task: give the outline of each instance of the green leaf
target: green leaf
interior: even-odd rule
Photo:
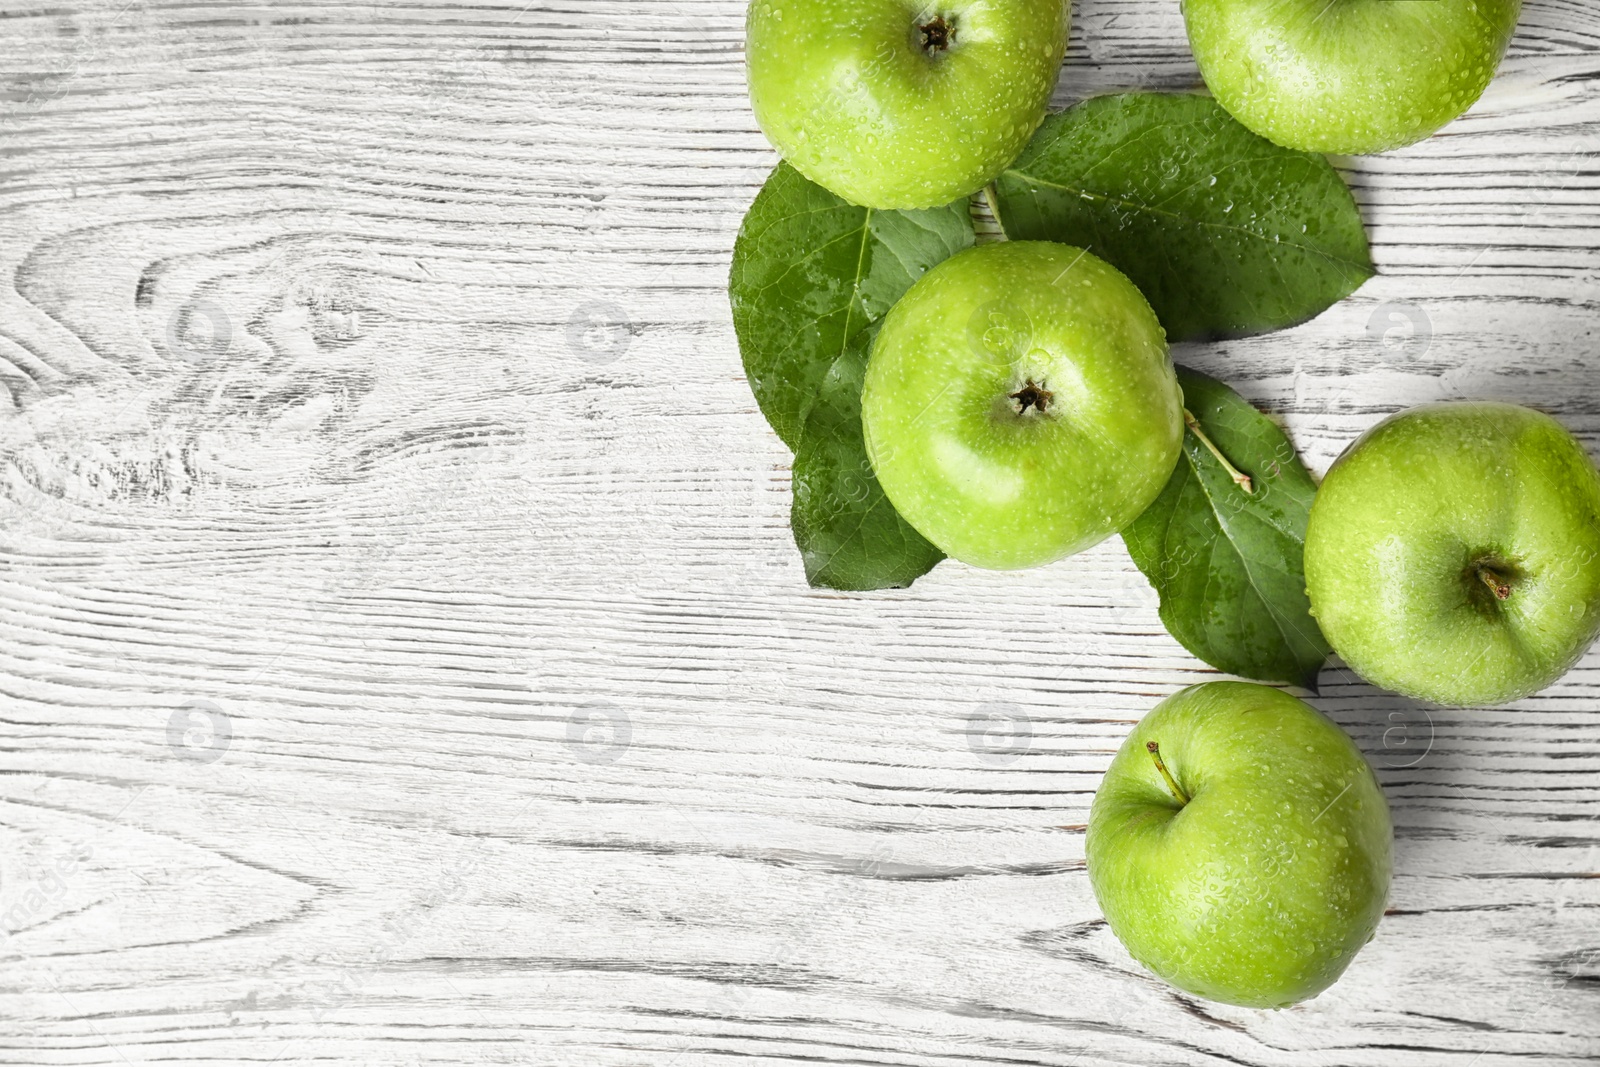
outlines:
[[[1318,671],[1331,650],[1310,612],[1303,570],[1304,531],[1317,487],[1282,430],[1221,382],[1181,367],[1177,369],[1187,408],[1206,437],[1234,467],[1251,478],[1251,493],[1240,486],[1192,428],[1186,431],[1181,459],[1161,495],[1122,535],[1132,559],[1159,593],[1161,619],[1171,634],[1190,652],[1220,670],[1247,678],[1316,688]]]
[[[734,249],[730,283],[733,318],[747,376],[761,410],[780,437],[795,453],[792,525],[811,585],[852,590],[905,586],[944,558],[897,514],[872,475],[860,423],[860,393],[868,354],[883,317],[898,299],[928,269],[974,242],[972,225],[965,200],[941,209],[896,212],[855,207],[780,163],[747,213]]]
[[[1144,292],[1173,341],[1262,333],[1303,322],[1358,289],[1374,272],[1360,214],[1346,183],[1322,155],[1284,149],[1246,130],[1210,98],[1186,94],[1131,93],[1093,98],[1047,119],[1019,158],[996,180],[992,204],[1008,238],[1052,240],[1084,247],[1118,267]]]

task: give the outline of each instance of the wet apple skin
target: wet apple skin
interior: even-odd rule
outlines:
[[[1492,79],[1515,31],[1522,0],[1184,0],[1184,14],[1191,46],[1209,90],[1232,115],[1254,132],[1288,148],[1328,153],[1365,154],[1386,151],[1423,140],[1468,110],[1481,96]]]
[[[1211,682],[1181,690],[1148,713],[1119,749],[1093,802],[1085,845],[1089,879],[1110,927],[1136,960],[1174,986],[1204,998],[1249,1007],[1278,1008],[1313,997],[1336,981],[1373,935],[1383,914],[1391,877],[1392,828],[1385,799],[1367,761],[1342,730],[1304,702],[1272,687],[1240,682]],[[1181,805],[1160,776],[1147,746],[1152,742],[1189,800]]]
[[[1183,433],[1182,399],[1161,326],[1141,294],[1119,271],[1080,248],[1047,242],[1006,242],[967,249],[926,273],[886,316],[869,359],[862,395],[863,430],[873,469],[887,496],[905,520],[950,557],[992,570],[1045,565],[1087,548],[1125,527],[1160,494],[1177,461]],[[1042,410],[1011,398],[1031,382],[1052,395]]]
[[[750,98],[759,125],[779,153],[805,176],[852,203],[871,208],[900,209],[941,207],[981,189],[1019,154],[1043,118],[1062,64],[1069,27],[1068,6],[1061,0],[951,0],[932,6],[900,0],[753,0],[746,19],[746,63]],[[948,47],[929,54],[920,28],[931,13],[948,20]]]
[[[1600,633],[1600,474],[1582,447],[1560,423],[1543,413],[1513,404],[1475,401],[1424,405],[1387,418],[1352,444],[1324,477],[1308,521],[1304,561],[1311,609],[1333,649],[1364,679],[1403,695],[1447,705],[1485,706],[1515,700],[1549,686],[1576,663]],[[1504,601],[1492,593],[1477,569],[1480,563],[1507,581]]]

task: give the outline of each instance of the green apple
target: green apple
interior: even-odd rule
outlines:
[[[780,154],[806,177],[859,206],[898,209],[942,206],[979,190],[1017,156],[1043,118],[1063,59],[1068,30],[1068,7],[1062,0],[752,0],[747,17],[746,59],[751,102],[760,126]]]
[[[1085,844],[1089,880],[1110,928],[1138,961],[1174,986],[1205,998],[1250,1007],[1282,1007],[1314,996],[1336,981],[1374,932],[1382,915],[1391,874],[1391,827],[1384,796],[1365,758],[1340,729],[1302,701],[1271,687],[1241,682],[1214,682],[1187,688],[1159,704],[1138,724],[1116,755],[1093,801]]]
[[[1522,0],[1183,0],[1189,40],[1207,87],[1224,108],[1249,129],[1283,146],[1308,151],[1354,154],[1380,152],[1422,140],[1465,112],[1480,97],[1494,75],[1515,28]]]
[[[1391,417],[1365,433],[1334,464],[1314,501],[1305,542],[1305,573],[1312,610],[1329,642],[1353,670],[1377,685],[1417,698],[1453,705],[1491,705],[1519,698],[1551,684],[1576,662],[1600,632],[1600,475],[1580,445],[1559,423],[1542,413],[1505,403],[1465,402],[1423,406]]]
[[[916,282],[885,317],[871,353],[862,390],[862,420],[868,455],[885,495],[910,525],[949,556],[980,567],[1010,569],[1049,563],[1097,543],[1135,519],[1158,495],[1174,469],[1182,439],[1182,400],[1161,326],[1140,291],[1114,267],[1079,248],[1047,242],[1007,242],[973,247],[941,263]]]

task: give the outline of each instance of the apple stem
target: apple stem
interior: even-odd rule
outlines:
[[[1250,477],[1237,469],[1223,454],[1202,430],[1198,420],[1188,409],[1183,408],[1183,417],[1185,425],[1222,465],[1232,480],[1248,494],[1253,494],[1253,483]]]
[[[1178,784],[1161,757],[1158,743],[1154,741],[1146,742],[1146,749],[1151,755],[1170,792],[1179,801],[1180,805],[1187,805],[1191,799]]]
[[[1008,241],[998,207],[998,193],[995,185],[991,182],[983,189],[983,196],[990,214],[994,221],[998,232],[997,241]]]
[[[1504,601],[1509,599],[1512,594],[1512,588],[1508,581],[1493,569],[1483,564],[1479,564],[1476,568],[1477,574],[1483,582],[1493,593],[1498,600]]]

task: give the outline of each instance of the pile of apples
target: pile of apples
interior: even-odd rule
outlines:
[[[1083,249],[1045,241],[979,244],[928,270],[888,313],[874,342],[861,393],[862,427],[874,474],[901,517],[947,555],[980,567],[1013,569],[1055,562],[1124,529],[1161,493],[1180,455],[1186,412],[1162,327],[1141,292],[1118,270]],[[1384,797],[1368,763],[1342,730],[1295,696],[1256,683],[1214,682],[1183,690],[1148,713],[1116,756],[1094,801],[1086,841],[1088,875],[1110,927],[1139,962],[1181,989],[1223,1002],[1274,1009],[1309,998],[1331,985],[1375,932],[1390,885],[1392,832]],[[1600,474],[1573,436],[1549,416],[1511,404],[1461,401],[1404,411],[1369,430],[1338,459],[1317,493],[1305,539],[1306,594],[1330,646],[1366,680],[1408,696],[1450,705],[1487,705],[1518,699],[1553,683],[1583,655],[1600,631]],[[762,130],[796,171],[866,209],[914,209],[947,205],[983,189],[1017,157],[1043,119],[1065,51],[1069,18],[1064,0],[754,0],[747,17],[749,95]],[[1342,153],[1378,152],[1424,139],[1471,107],[1493,77],[1520,15],[1520,0],[1185,0],[1185,24],[1207,88],[1248,129],[1289,149]],[[1035,324],[1029,347],[1000,356],[968,342],[965,326],[986,304],[1003,299]]]

